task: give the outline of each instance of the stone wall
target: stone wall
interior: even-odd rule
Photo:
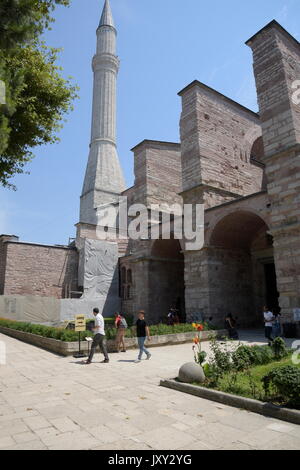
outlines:
[[[75,248],[67,247],[58,247],[15,242],[11,241],[5,241],[2,244],[2,250],[1,265],[5,265],[5,278],[2,282],[2,294],[7,295],[33,295],[45,297],[63,298],[68,296],[69,291],[77,289],[78,254]]]
[[[206,319],[210,318],[212,323],[218,327],[224,327],[225,316],[230,312],[237,319],[239,327],[249,327],[262,326],[262,307],[265,303],[264,278],[263,265],[253,258],[248,251],[239,249],[223,249],[213,247],[194,254],[187,253],[185,259],[186,274],[185,278],[186,296],[186,308],[187,320],[192,319],[194,315],[199,313]]]
[[[187,317],[192,318],[196,313],[200,313],[207,318],[213,317],[213,322],[222,327],[224,323],[224,316],[229,312],[238,317],[240,326],[261,325],[261,315],[262,307],[266,300],[264,272],[264,263],[269,263],[273,261],[273,248],[267,243],[266,234],[270,217],[269,199],[265,191],[250,196],[222,204],[205,211],[205,246],[203,250],[194,252],[190,251],[185,251],[185,277],[186,309]]]
[[[265,154],[264,160],[268,185],[268,192],[271,205],[271,220],[270,224],[271,232],[274,238],[274,247],[278,289],[280,293],[280,303],[285,319],[289,320],[293,318],[293,308],[300,308],[300,157],[300,105],[293,100],[293,92],[292,83],[300,77],[300,47],[298,41],[287,33],[277,22],[273,21],[246,43],[253,49],[254,68],[262,125]]]
[[[195,81],[179,93],[182,98],[182,111],[180,125],[182,157],[182,180],[185,203],[187,193],[200,186],[203,196],[203,202],[207,208],[243,196],[258,192],[263,188],[263,166],[252,162],[252,147],[261,135],[259,116],[253,112],[199,82]],[[187,194],[187,198],[191,199],[191,195]]]
[[[181,155],[180,144],[145,140],[133,149],[134,155],[135,188],[134,197],[135,202],[146,205],[148,208],[151,204],[155,204],[168,203],[166,204],[183,203],[179,194],[182,188],[181,179]]]

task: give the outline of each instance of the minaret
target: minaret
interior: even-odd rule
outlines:
[[[92,62],[94,77],[92,123],[90,151],[81,198],[80,209],[80,223],[96,225],[96,208],[104,204],[117,201],[121,192],[125,190],[125,183],[117,152],[116,141],[116,84],[119,67],[119,60],[116,54],[116,42],[117,32],[115,28],[109,1],[105,0],[104,6],[97,33],[97,50]]]

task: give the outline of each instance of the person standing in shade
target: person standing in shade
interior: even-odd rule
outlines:
[[[265,336],[268,340],[269,344],[270,347],[273,341],[272,335],[272,331],[274,316],[272,312],[266,307],[263,308],[264,313],[265,329]]]
[[[149,342],[150,340],[150,332],[149,327],[146,322],[145,319],[145,312],[141,310],[138,315],[138,319],[136,323],[136,333],[138,341],[139,349],[139,354],[138,358],[136,362],[141,362],[143,353],[145,353],[148,361],[151,357],[151,355],[149,351],[144,346],[146,338],[146,336]]]
[[[99,309],[94,307],[93,312],[93,313],[95,317],[95,326],[93,329],[94,333],[94,337],[93,342],[91,347],[91,351],[88,359],[85,364],[91,364],[93,357],[94,354],[98,345],[102,351],[104,355],[104,359],[101,363],[108,363],[109,361],[106,344],[106,339],[104,325],[105,325],[103,316],[99,313]]]
[[[273,326],[272,333],[273,331],[273,336],[274,338],[281,337],[281,316],[279,312],[277,311],[278,312],[274,312],[274,317]]]
[[[226,316],[225,321],[225,328],[227,329],[229,338],[232,339],[239,339],[238,333],[236,329],[236,322],[233,317],[231,313],[230,313]]]

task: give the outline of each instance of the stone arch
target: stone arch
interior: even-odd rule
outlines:
[[[181,245],[180,240],[174,239],[166,240],[160,239],[154,241],[151,248],[151,256],[154,257],[173,259],[183,259],[183,257]]]
[[[249,128],[245,134],[243,138],[242,145],[244,148],[247,154],[251,159],[251,154],[254,143],[259,139],[262,138],[262,128],[256,125],[254,126]]]
[[[216,220],[208,238],[208,276],[210,280],[210,313],[221,320],[230,312],[238,318],[240,326],[247,327],[261,326],[263,321],[262,314],[262,305],[269,304],[269,308],[278,309],[278,297],[273,249],[273,240],[269,232],[269,228],[264,219],[253,210],[239,209],[228,212]]]
[[[260,137],[256,138],[254,142],[253,143],[250,154],[250,159],[263,163],[263,159],[265,155],[264,148],[263,138],[262,135]]]
[[[171,232],[171,238],[165,240],[161,238],[157,239],[151,240],[150,245],[150,250],[151,256],[156,256],[155,254],[157,251],[158,247],[162,248],[164,246],[167,251],[168,249],[168,251],[172,249],[171,247],[173,246],[173,250],[178,252],[182,251],[183,253],[184,249],[184,240],[182,239],[176,239],[173,237]],[[162,243],[157,243],[157,242],[161,242]]]
[[[210,228],[210,233],[208,241],[208,245],[217,247],[228,248],[235,246],[238,248],[246,248],[250,246],[257,233],[264,228],[267,232],[269,229],[263,217],[254,210],[238,209],[239,210],[233,209],[226,214],[220,215],[215,222],[214,226]]]

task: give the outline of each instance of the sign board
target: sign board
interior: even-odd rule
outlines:
[[[297,308],[293,310],[294,317],[294,321],[299,321],[300,323],[300,308]]]
[[[76,315],[75,318],[75,331],[78,332],[85,331],[86,329],[86,320],[84,315]]]

